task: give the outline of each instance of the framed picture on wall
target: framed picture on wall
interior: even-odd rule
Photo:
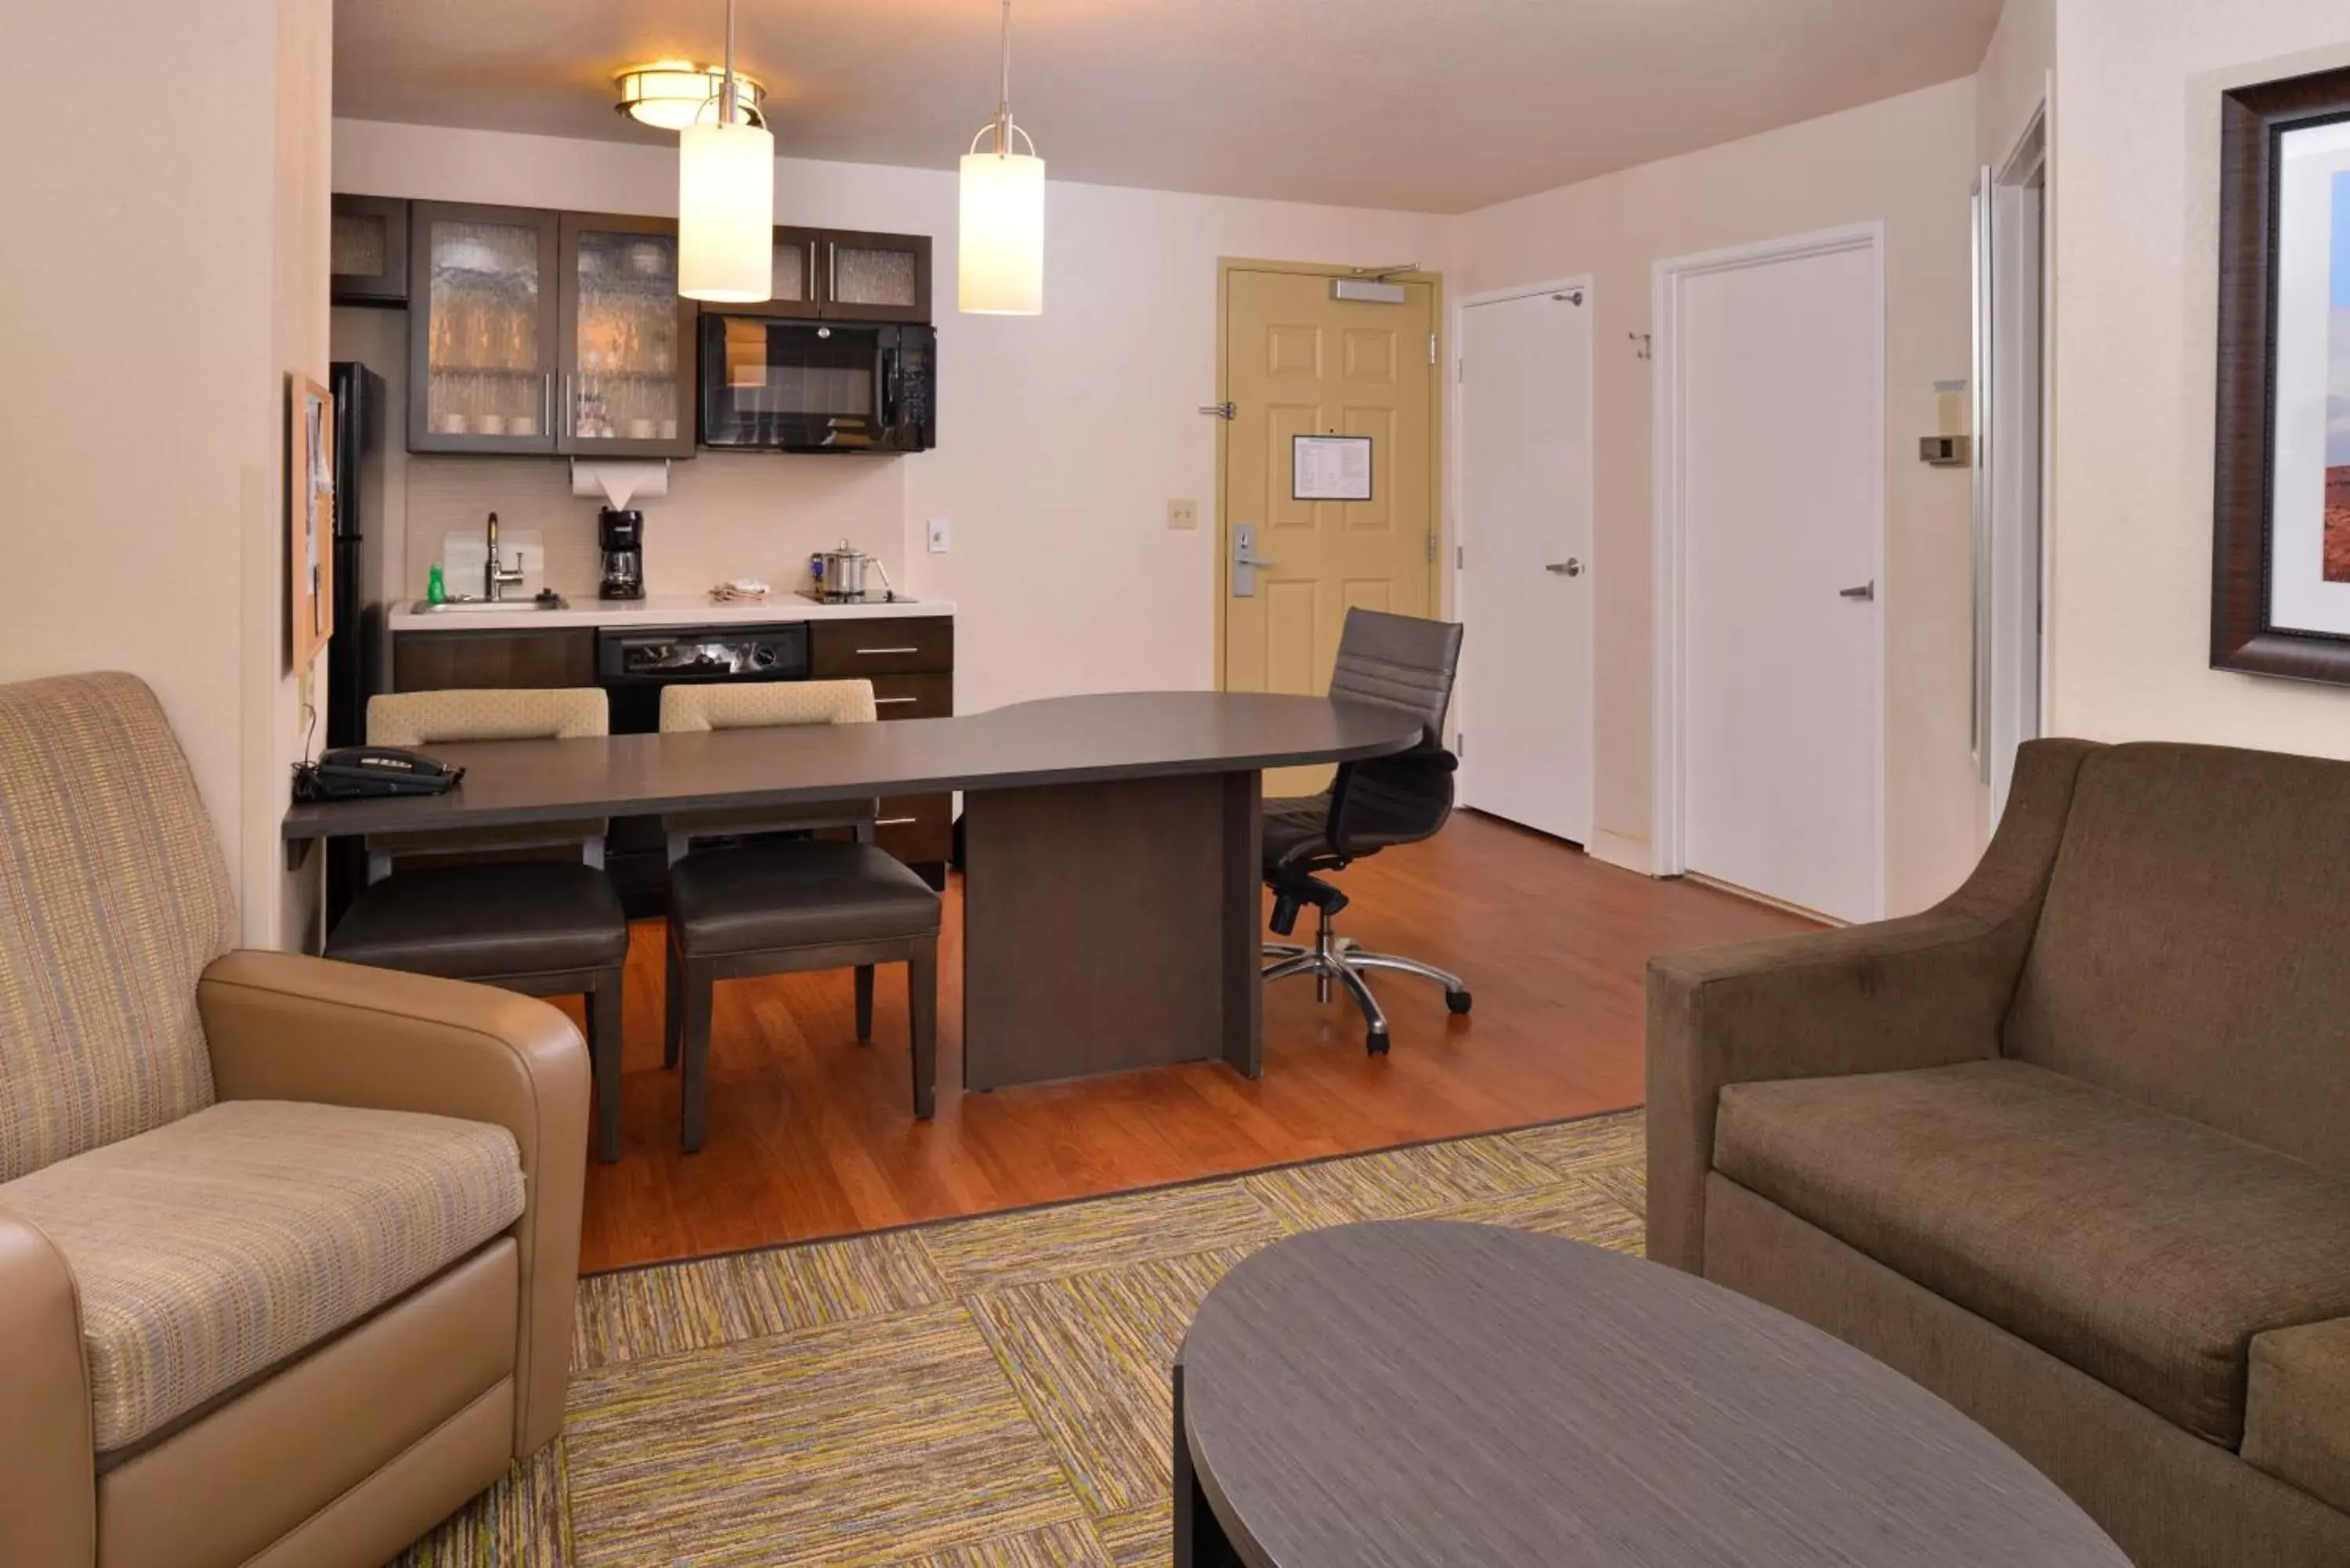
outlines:
[[[2350,69],[2245,88],[2227,94],[2222,105],[2218,412],[2211,665],[2215,668],[2350,685]]]
[[[333,633],[334,438],[333,403],[328,390],[297,372],[287,377],[286,487],[288,534],[287,574],[290,666],[296,670],[308,670]]]

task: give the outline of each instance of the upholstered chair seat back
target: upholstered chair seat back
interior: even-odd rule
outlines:
[[[608,699],[597,688],[445,690],[376,694],[369,700],[365,724],[368,744],[414,750],[442,744],[478,742],[596,738],[608,734]],[[398,857],[563,846],[602,839],[609,824],[599,818],[449,834],[369,836],[366,844],[379,876]]]
[[[196,999],[199,975],[234,941],[235,913],[225,862],[188,763],[152,691],[132,676],[104,672],[0,685],[0,1183],[175,1121],[213,1103],[214,1087]]]
[[[666,687],[661,693],[659,725],[663,733],[699,733],[727,730],[875,722],[879,711],[871,681],[857,679]],[[756,807],[670,815],[664,818],[670,862],[674,866],[696,840],[872,822],[875,803],[830,803],[797,807]]]
[[[2324,1166],[2350,1168],[2350,763],[2223,748],[2148,743],[2102,748],[2085,759],[2034,939],[2004,1029],[2004,1053]]]
[[[871,681],[860,680],[762,682],[701,686],[673,684],[661,691],[660,725],[662,732],[696,732],[727,729],[875,722],[879,714]]]

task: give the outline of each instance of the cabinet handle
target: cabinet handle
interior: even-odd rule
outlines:
[[[852,650],[858,655],[910,655],[918,653],[920,649],[910,646],[903,647],[861,648]]]
[[[827,276],[826,290],[826,300],[827,304],[837,303],[837,247],[835,242],[826,241]]]
[[[542,373],[542,433],[551,439],[555,436],[554,415],[554,372],[547,371]]]
[[[898,696],[896,697],[883,697],[875,699],[876,706],[914,703],[920,701],[919,697],[908,696]]]
[[[917,824],[920,818],[912,816],[899,816],[898,817],[878,818],[875,824],[876,827],[900,826],[910,826]]]

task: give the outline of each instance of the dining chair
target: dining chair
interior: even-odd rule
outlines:
[[[622,997],[629,934],[626,912],[601,864],[606,821],[592,819],[448,834],[371,836],[367,842],[370,880],[329,933],[326,956],[352,962],[480,982],[533,996],[580,995],[584,999],[595,1087],[597,1157],[608,1164],[619,1158]],[[494,689],[380,694],[369,699],[366,727],[369,744],[416,749],[441,743],[598,737],[609,730],[606,695],[598,689]],[[551,857],[567,848],[577,858]]]
[[[939,896],[920,877],[874,845],[874,801],[847,805],[684,814],[664,819],[671,854],[664,1061],[683,1067],[681,1146],[691,1153],[706,1141],[711,1019],[718,980],[853,967],[856,1033],[860,1043],[871,1037],[876,965],[900,961],[907,965],[914,1115],[925,1119],[934,1113]],[[871,722],[877,715],[870,681],[854,680],[669,687],[662,692],[660,727],[665,733],[803,724]],[[851,841],[776,835],[837,826],[854,830]]]

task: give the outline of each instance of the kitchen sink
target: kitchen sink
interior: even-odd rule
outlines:
[[[567,601],[558,594],[544,593],[535,597],[494,601],[484,598],[462,597],[435,601],[421,599],[411,603],[410,613],[420,615],[461,615],[470,613],[510,613],[535,610],[561,610],[568,607]]]

